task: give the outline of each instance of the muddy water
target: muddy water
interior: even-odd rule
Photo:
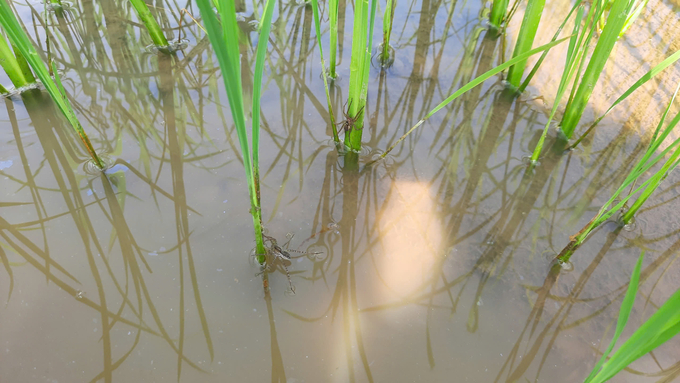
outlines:
[[[85,153],[44,94],[34,92],[10,98],[0,108],[0,249],[8,261],[0,274],[0,354],[0,382],[243,382],[526,381],[575,382],[584,379],[609,341],[629,275],[642,248],[646,250],[641,291],[630,322],[634,328],[675,290],[680,270],[674,261],[678,252],[677,175],[672,174],[629,231],[605,224],[573,257],[573,272],[550,272],[550,260],[607,200],[645,144],[631,129],[602,129],[596,138],[574,152],[547,151],[538,168],[528,172],[522,158],[530,154],[546,120],[546,110],[530,97],[514,100],[505,95],[500,81],[488,81],[433,117],[383,161],[371,167],[363,166],[456,88],[498,63],[499,40],[487,38],[478,4],[430,1],[400,3],[394,30],[395,64],[387,71],[371,71],[363,150],[358,171],[331,146],[311,9],[294,3],[280,3],[275,14],[264,85],[261,155],[263,216],[268,234],[300,251],[287,266],[291,281],[280,263],[269,276],[270,294],[265,294],[259,268],[249,255],[254,245],[247,193],[237,142],[217,64],[203,32],[185,15],[181,34],[189,46],[172,58],[145,52],[148,40],[125,2],[77,2],[64,19],[49,16],[52,50],[80,118],[98,151],[106,155],[113,167],[104,175],[85,172]],[[624,382],[647,382],[676,376],[677,340],[643,358],[614,380]],[[347,95],[351,38],[344,33],[339,68],[341,78],[332,89],[336,114]],[[158,3],[167,12],[157,15],[171,37],[178,38],[178,5]],[[43,11],[40,4],[17,6],[26,24]],[[245,32],[252,30],[253,4],[239,4]],[[242,64],[252,65],[255,33],[242,48]],[[341,24],[351,31],[352,6],[340,1]],[[611,116],[604,128],[624,125],[627,116]],[[44,42],[44,29],[30,29],[37,41]],[[249,70],[244,69],[244,89],[251,90]],[[624,38],[619,46],[632,50],[636,45]]]

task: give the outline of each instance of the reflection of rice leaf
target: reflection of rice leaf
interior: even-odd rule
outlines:
[[[10,298],[13,290],[14,285],[14,281],[13,274],[9,261],[3,248],[0,245],[0,259],[8,274],[9,278],[9,289],[8,296],[7,300],[9,301]]]
[[[20,206],[25,205],[29,205],[33,203],[29,202],[0,202],[0,208],[5,207]]]
[[[509,60],[480,75],[468,83],[463,86],[448,97],[429,112],[412,127],[384,152],[380,156],[381,160],[390,152],[410,134],[434,114],[449,104],[463,94],[506,69],[512,65],[533,55],[551,48],[569,39],[571,36],[549,43],[533,49]]]
[[[180,360],[184,361],[192,367],[198,370],[203,371],[198,365],[183,355],[173,340],[167,332],[164,326],[145,283],[143,274],[137,261],[132,245],[132,234],[126,222],[121,208],[118,204],[118,201],[108,179],[102,175],[102,183],[106,193],[110,211],[114,226],[118,233],[117,237],[121,250],[133,279],[138,296],[138,300],[145,300],[150,311],[161,336],[179,356]]]
[[[5,218],[0,217],[0,234],[5,240],[8,245],[14,249],[17,253],[25,258],[26,252],[20,247],[15,244],[3,231],[7,231],[20,241],[24,246],[38,255],[51,267],[53,267],[74,281],[80,283],[77,279],[58,263],[50,258],[37,246],[26,237],[24,236],[4,219]]]

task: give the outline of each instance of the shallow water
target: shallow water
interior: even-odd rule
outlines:
[[[642,285],[626,336],[675,290],[680,270],[674,261],[680,246],[676,174],[671,174],[628,232],[611,223],[598,230],[573,257],[573,272],[550,273],[551,259],[594,214],[616,188],[645,144],[627,116],[611,116],[592,139],[573,152],[547,151],[539,167],[529,172],[522,158],[530,154],[547,118],[545,108],[530,97],[513,100],[504,94],[501,80],[489,81],[438,113],[375,166],[364,166],[454,90],[498,63],[499,39],[488,39],[478,4],[425,1],[399,4],[394,32],[395,63],[388,71],[372,70],[359,171],[352,169],[331,143],[311,9],[292,2],[277,4],[264,83],[261,154],[263,217],[268,235],[308,254],[291,253],[290,274],[294,295],[281,264],[269,276],[270,294],[265,294],[259,268],[249,255],[254,246],[247,187],[219,69],[203,32],[185,15],[181,35],[190,42],[175,58],[146,52],[147,39],[125,1],[79,2],[64,20],[50,15],[52,50],[80,119],[98,151],[113,165],[105,175],[86,173],[86,154],[44,94],[33,92],[7,99],[0,108],[0,251],[6,254],[10,271],[0,272],[0,295],[8,302],[0,308],[0,382],[168,382],[245,382],[521,381],[582,382],[609,341],[630,273],[642,249],[646,250]],[[672,341],[613,380],[623,382],[671,381],[677,373],[678,341]],[[350,36],[345,34],[339,69],[341,76],[332,90],[337,114],[348,89]],[[179,4],[157,3],[167,11],[158,15],[169,34],[178,37]],[[26,25],[43,12],[41,4],[16,5]],[[242,63],[252,64],[257,35],[250,33],[251,45],[242,47]],[[252,4],[244,5],[242,29],[251,30]],[[44,30],[29,28],[36,38],[44,46]],[[351,5],[346,6],[346,29],[351,30]]]

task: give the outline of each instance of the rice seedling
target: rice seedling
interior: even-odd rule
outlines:
[[[383,22],[383,37],[382,48],[380,58],[384,66],[385,65],[389,65],[390,59],[390,39],[392,30],[394,14],[395,6],[397,4],[394,4],[395,0],[387,0],[387,2],[384,13]],[[508,0],[501,0],[507,3]]]
[[[601,2],[596,2],[591,8],[586,19],[586,26],[592,25],[592,27],[583,29],[575,48],[578,54],[571,56],[578,64],[571,64],[572,68],[578,68],[571,76],[575,76],[573,88],[560,124],[562,131],[567,138],[571,137],[583,113],[594,88],[617,40],[625,25],[626,20],[631,11],[635,0],[615,0],[610,11],[604,28],[599,38],[582,76],[581,69],[586,60],[587,45],[595,33],[594,20],[598,20],[603,11]]]
[[[642,251],[634,270],[624,299],[621,306],[615,332],[610,344],[590,374],[584,382],[589,383],[597,383],[604,382],[610,379],[633,362],[661,345],[678,334],[680,330],[680,289],[675,292],[657,311],[634,332],[610,358],[609,356],[622,333],[632,310],[639,284],[642,260],[645,255]]]
[[[352,49],[350,65],[350,72],[348,102],[348,108],[346,115],[351,116],[355,120],[352,125],[352,129],[345,134],[345,145],[352,151],[359,151],[361,148],[361,140],[363,127],[364,115],[368,90],[368,75],[371,67],[370,63],[374,24],[376,11],[377,0],[372,0],[370,10],[369,9],[369,0],[360,0],[355,3],[355,10],[353,30]]]
[[[274,7],[274,0],[267,0],[261,22],[260,37],[257,45],[252,104],[252,147],[249,147],[246,126],[246,114],[244,108],[244,97],[240,64],[240,54],[238,45],[239,37],[239,28],[237,24],[234,2],[229,0],[216,0],[220,21],[218,21],[209,0],[198,0],[197,3],[204,20],[206,30],[219,62],[227,94],[232,116],[238,135],[248,185],[256,242],[256,251],[258,260],[262,265],[266,260],[266,251],[263,240],[260,195],[259,164],[259,135],[260,127],[259,123],[260,109],[261,83],[264,67],[264,63]]]
[[[626,224],[630,223],[633,216],[667,176],[680,162],[680,138],[676,139],[665,149],[656,155],[657,151],[668,136],[680,121],[680,112],[662,129],[671,107],[680,87],[678,86],[654,132],[653,136],[644,154],[629,173],[623,182],[593,218],[577,233],[570,237],[570,241],[555,259],[563,263],[568,262],[574,251],[578,249],[592,231],[605,222],[612,216],[625,209],[621,217],[621,223]],[[665,159],[664,164],[651,176],[633,191],[633,187],[642,176],[655,165]],[[626,210],[627,202],[640,192],[640,194],[630,208]],[[631,192],[624,197],[623,193],[630,188]],[[621,200],[614,205],[615,200]]]
[[[633,7],[628,14],[626,18],[625,24],[619,36],[620,37],[631,27],[634,22],[639,16],[642,11],[648,4],[648,0],[635,0]],[[604,28],[606,21],[605,13],[610,11],[613,1],[609,0],[606,3],[605,8],[606,12],[603,13],[598,20],[598,29],[601,30]]]
[[[556,100],[553,104],[551,112],[545,125],[542,133],[531,157],[531,163],[534,164],[537,162],[547,135],[550,124],[557,111],[559,104],[559,102],[567,89],[569,76],[576,62],[572,59],[576,53],[575,51],[578,33],[583,16],[583,8],[579,6],[576,18],[574,28],[567,51],[567,56],[564,70],[557,91]]]
[[[153,42],[158,49],[163,52],[168,53],[170,52],[169,44],[158,23],[154,18],[147,4],[142,0],[129,0],[135,9],[140,19],[145,26]]]
[[[28,62],[35,73],[41,81],[50,95],[52,99],[78,135],[86,148],[95,165],[100,169],[105,169],[105,164],[97,154],[88,137],[77,118],[67,98],[54,63],[52,63],[53,71],[55,77],[54,81],[50,76],[47,68],[40,58],[28,37],[20,25],[13,13],[6,0],[0,0],[0,24],[7,34],[11,43]]]
[[[545,4],[545,0],[529,0],[527,4],[525,12],[515,46],[513,53],[513,58],[521,55],[526,52],[531,50]],[[515,88],[519,88],[522,77],[528,60],[524,59],[519,61],[509,69],[507,80],[510,85]]]
[[[550,50],[545,50],[541,55],[534,66],[530,72],[526,77],[520,86],[517,90],[517,93],[523,93],[526,88],[529,84],[540,67]],[[582,4],[582,0],[578,0],[572,7],[570,11],[557,29],[550,42],[557,40],[566,24],[570,19],[572,15],[576,10],[580,8]],[[578,25],[576,23],[574,30],[578,30],[579,29],[575,27]]]
[[[572,37],[567,53],[567,58],[551,113],[545,126],[541,138],[534,149],[531,158],[532,163],[536,163],[539,157],[551,122],[557,111],[558,106],[572,78],[574,79],[570,96],[561,124],[562,131],[567,138],[571,137],[596,83],[603,69],[618,38],[623,32],[624,25],[619,22],[607,23],[597,43],[583,76],[579,78],[582,68],[585,64],[588,44],[592,37],[595,30],[595,25],[592,21],[605,16],[600,3],[594,4],[590,9],[585,22],[585,26],[581,27],[584,12],[578,2],[579,7],[573,33],[579,38]],[[647,73],[627,90],[603,115],[592,124],[583,136],[572,145],[574,147],[616,106],[638,88],[679,58],[672,55]],[[616,8],[612,8],[609,17],[616,14],[620,15],[629,14],[631,9],[625,7],[633,3],[620,0]],[[541,62],[542,57],[520,88],[520,92],[524,90]]]
[[[657,75],[680,59],[680,50],[671,55],[646,73],[625,91],[604,113],[593,122],[590,126],[571,146],[571,148],[575,148],[587,135],[591,133],[594,129],[615,107],[629,96],[635,91]]]

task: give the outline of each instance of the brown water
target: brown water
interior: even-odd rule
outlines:
[[[86,154],[44,94],[33,92],[7,99],[0,109],[0,255],[6,255],[8,271],[0,272],[0,367],[0,382],[265,382],[478,382],[504,381],[582,382],[609,341],[630,273],[641,249],[646,250],[642,285],[626,336],[676,289],[680,270],[674,261],[680,247],[676,174],[672,174],[638,218],[631,232],[610,223],[599,229],[573,257],[573,272],[549,273],[551,259],[608,199],[645,145],[633,127],[639,121],[623,114],[604,121],[596,136],[574,152],[547,151],[537,170],[528,171],[522,158],[529,155],[547,118],[545,108],[529,97],[513,100],[504,95],[501,80],[486,82],[434,116],[380,163],[352,171],[331,144],[311,8],[284,2],[277,5],[264,82],[261,157],[263,215],[267,232],[281,243],[294,234],[288,247],[321,254],[297,254],[288,266],[295,295],[280,264],[269,277],[271,295],[264,292],[258,267],[249,255],[254,245],[246,182],[220,73],[204,33],[185,15],[181,30],[189,46],[173,58],[145,52],[148,40],[126,1],[80,2],[64,19],[49,15],[52,50],[80,118],[97,149],[115,165],[105,175],[85,173]],[[361,164],[375,157],[456,88],[498,63],[499,39],[487,39],[478,3],[424,1],[399,4],[394,32],[395,64],[388,71],[372,70]],[[621,382],[671,381],[678,373],[678,341],[672,341],[613,380]],[[343,36],[338,81],[332,91],[337,114],[347,94],[351,36]],[[167,34],[177,38],[180,4],[157,2]],[[42,12],[42,5],[16,4],[24,22],[31,26]],[[251,45],[242,46],[242,63],[252,65],[256,33],[250,33]],[[350,32],[352,7],[341,0],[341,23]],[[252,4],[243,5],[243,30],[251,30]],[[44,49],[44,29],[31,29]],[[619,45],[631,51],[636,47],[625,37]]]

